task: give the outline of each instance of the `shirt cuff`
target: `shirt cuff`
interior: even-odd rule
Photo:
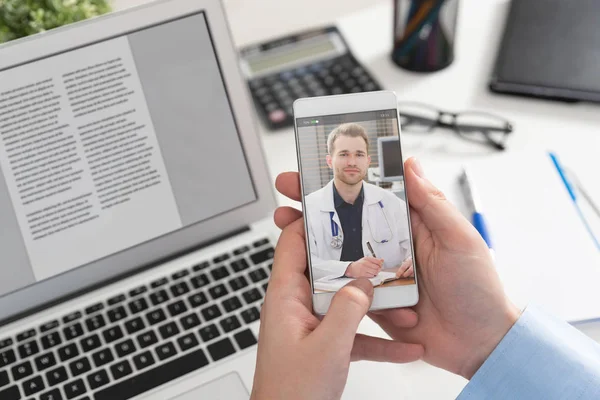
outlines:
[[[576,398],[577,399],[600,398],[600,345],[567,323],[548,314],[536,306],[529,305],[515,324],[509,331],[460,394],[458,399],[503,399],[508,398],[549,399]]]

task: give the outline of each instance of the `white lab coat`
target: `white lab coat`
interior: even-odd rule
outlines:
[[[384,259],[384,268],[399,267],[403,261],[412,256],[407,219],[406,203],[390,191],[368,183],[364,182],[364,197],[362,217],[362,232],[363,254],[367,256],[372,256],[366,244],[369,241],[377,257]],[[333,221],[337,225],[339,233],[343,241],[344,235],[338,215],[335,209],[333,191],[333,181],[330,181],[326,186],[306,197],[306,209],[305,216],[307,220],[313,278],[317,279],[330,275],[343,276],[350,262],[340,260],[342,248],[337,249],[331,246],[332,240],[331,212],[334,212]]]

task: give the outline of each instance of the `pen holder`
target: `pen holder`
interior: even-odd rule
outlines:
[[[454,46],[458,8],[458,0],[394,0],[394,39],[392,55],[392,60],[400,67],[408,70],[420,72],[431,72],[440,70],[451,64],[454,59]]]

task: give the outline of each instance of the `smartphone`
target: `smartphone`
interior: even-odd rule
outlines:
[[[307,98],[294,101],[294,118],[298,163],[300,172],[308,261],[315,314],[325,314],[336,292],[353,280],[362,277],[370,279],[375,288],[372,310],[411,306],[418,302],[417,266],[415,261],[409,210],[405,185],[399,120],[396,94],[390,90],[355,94]]]

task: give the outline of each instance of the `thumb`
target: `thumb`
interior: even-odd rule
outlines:
[[[359,324],[370,308],[373,298],[374,289],[372,284],[369,280],[362,278],[354,281],[346,285],[336,293],[332,300],[330,307],[326,315],[315,331],[315,335],[325,341],[335,341],[339,345],[346,346],[351,350]]]
[[[446,198],[444,194],[428,180],[425,176],[422,166],[416,158],[410,158],[405,163],[405,176],[409,203],[412,209],[418,213],[420,218],[430,231],[451,231],[456,232],[465,231],[469,232],[472,228],[471,224],[467,220]]]

